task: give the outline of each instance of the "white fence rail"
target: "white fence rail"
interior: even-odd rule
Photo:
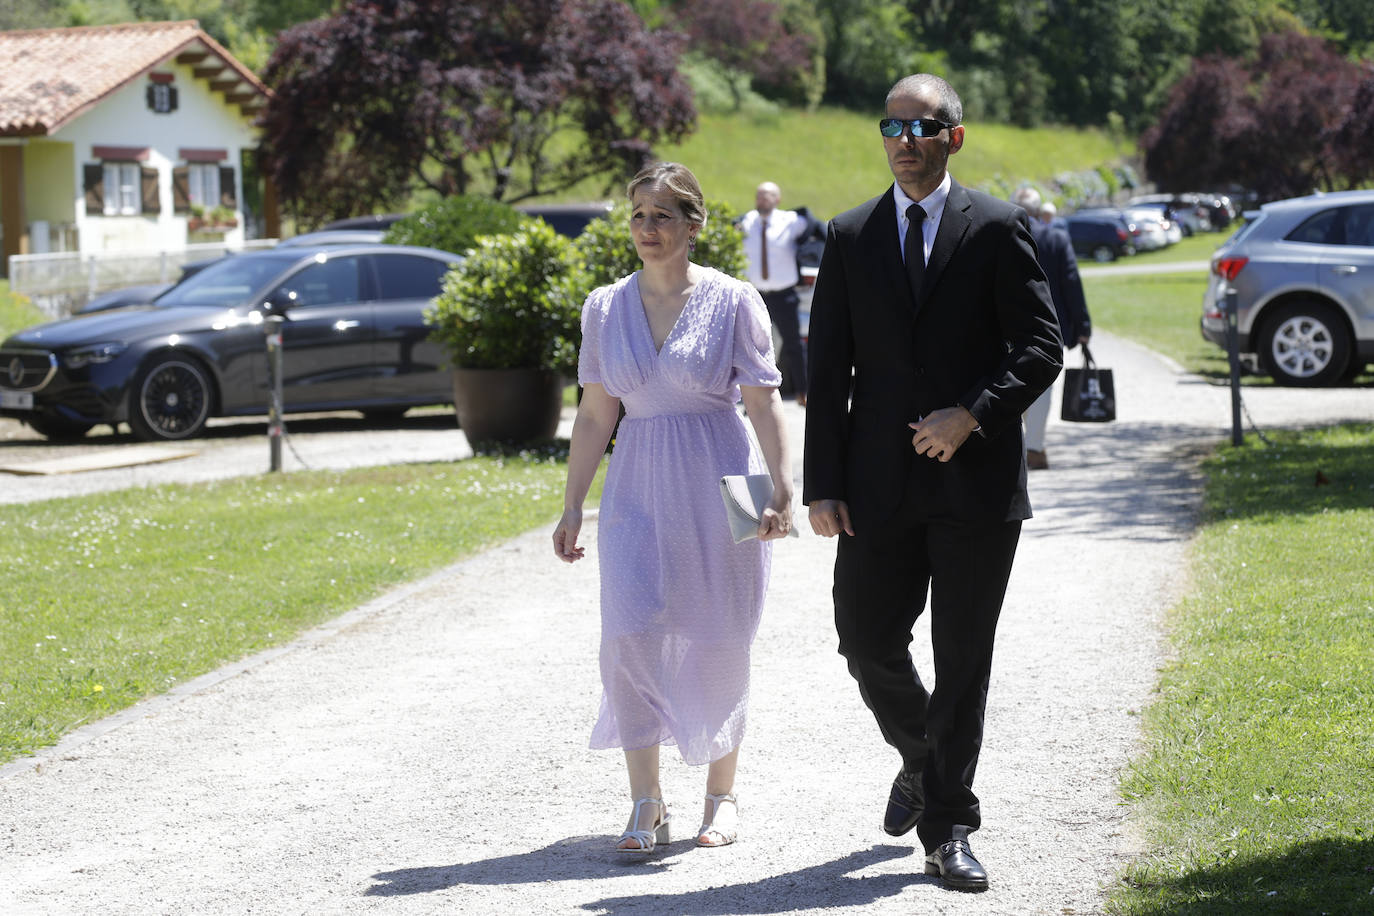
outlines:
[[[122,250],[83,254],[77,252],[13,255],[8,258],[8,276],[11,290],[29,297],[39,308],[54,318],[68,314],[102,292],[134,285],[177,282],[183,264],[241,251],[274,247],[277,239],[257,239],[233,247],[220,243],[199,243],[172,250]]]

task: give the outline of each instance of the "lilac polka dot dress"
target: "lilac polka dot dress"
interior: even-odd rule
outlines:
[[[675,743],[686,763],[704,764],[729,754],[743,739],[747,706],[750,646],[761,617],[772,545],[754,540],[733,544],[719,491],[721,475],[767,472],[752,429],[736,410],[741,386],[777,387],[782,379],[773,358],[770,322],[759,294],[751,286],[707,268],[661,348],[657,352],[639,293],[637,273],[591,293],[584,307],[579,382],[602,384],[625,408],[603,489],[598,527],[602,620],[600,655],[603,695],[590,747],[635,749]]]

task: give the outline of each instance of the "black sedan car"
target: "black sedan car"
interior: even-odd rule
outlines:
[[[396,417],[412,406],[452,403],[451,378],[444,350],[430,339],[422,312],[439,292],[444,274],[462,258],[440,250],[381,245],[289,247],[241,254],[212,264],[167,292],[153,304],[78,316],[22,330],[0,345],[0,415],[18,418],[48,437],[78,437],[97,424],[125,423],[143,440],[177,440],[197,436],[211,417],[267,414],[270,387],[263,319],[271,314],[282,314],[284,409],[289,412],[354,409],[371,416]]]

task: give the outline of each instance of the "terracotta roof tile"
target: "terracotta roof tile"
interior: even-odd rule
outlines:
[[[256,76],[199,27],[195,20],[103,26],[0,32],[0,135],[29,136],[49,134],[112,92],[184,50],[202,51],[219,58],[250,91],[263,96],[268,92]]]

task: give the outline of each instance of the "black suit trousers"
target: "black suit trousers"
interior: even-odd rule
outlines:
[[[780,290],[761,293],[771,320],[777,328],[782,343],[778,363],[784,377],[783,388],[804,396],[807,388],[806,357],[800,334],[799,306],[800,298],[794,287]]]
[[[916,829],[928,853],[951,837],[956,824],[975,831],[982,823],[978,799],[972,788],[981,745],[995,631],[1020,532],[1021,521],[971,525],[919,518],[920,494],[907,493],[900,509],[884,522],[863,528],[856,519],[856,536],[840,535],[834,582],[835,615],[840,649],[886,741],[901,753],[904,768],[922,772],[926,807]],[[914,667],[909,648],[915,623],[925,609],[928,593],[935,688],[929,691]]]

